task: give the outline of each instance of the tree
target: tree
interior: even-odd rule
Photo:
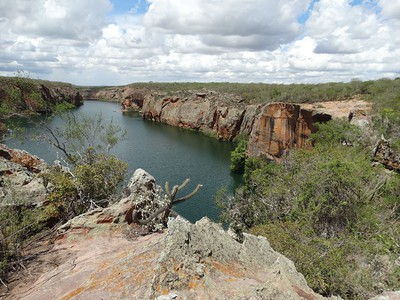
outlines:
[[[93,206],[107,206],[111,198],[123,180],[127,169],[127,164],[118,159],[116,156],[111,154],[112,148],[125,138],[126,131],[112,121],[106,124],[101,114],[97,114],[93,117],[85,115],[77,116],[71,112],[63,113],[64,126],[53,128],[46,125],[47,135],[40,136],[39,139],[44,140],[62,152],[64,156],[64,166],[60,165],[54,168],[53,172],[46,177],[47,181],[52,183],[54,187],[50,197],[54,201],[64,202],[68,203],[68,210],[74,215],[78,214]]]

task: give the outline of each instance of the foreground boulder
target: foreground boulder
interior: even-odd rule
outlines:
[[[106,208],[98,208],[78,216],[70,220],[59,228],[60,234],[75,232],[80,232],[101,231],[106,227],[108,231],[112,227],[119,228],[120,224],[132,222],[132,211],[135,210],[144,218],[164,205],[164,199],[161,195],[161,187],[157,185],[154,177],[142,169],[137,169],[129,181],[125,190],[125,197],[116,203]],[[153,230],[157,231],[160,227],[155,224],[149,224],[148,228],[143,228],[143,235],[149,230]]]

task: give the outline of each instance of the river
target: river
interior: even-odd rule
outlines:
[[[95,101],[85,101],[84,105],[76,109],[73,113],[92,115],[100,112],[106,121],[112,120],[118,124],[127,131],[127,139],[116,146],[113,153],[129,165],[127,181],[137,168],[142,168],[154,176],[158,184],[163,187],[166,180],[171,186],[182,183],[186,178],[190,178],[191,182],[186,189],[182,191],[182,195],[186,192],[190,192],[198,183],[203,184],[203,188],[192,198],[177,205],[174,209],[180,214],[192,222],[199,220],[202,216],[207,216],[214,221],[218,221],[219,210],[214,199],[217,192],[221,187],[227,187],[228,191],[233,191],[241,178],[232,174],[229,169],[230,159],[230,152],[234,148],[231,142],[222,142],[199,133],[162,124],[144,120],[137,113],[123,114],[118,103]],[[7,140],[6,144],[11,147],[25,150],[42,158],[50,164],[57,158],[56,149],[46,144],[35,141],[29,137],[42,131],[44,127],[23,123],[26,128],[25,136],[28,137],[24,142],[16,139]],[[51,126],[62,124],[60,118],[56,117],[49,121]]]

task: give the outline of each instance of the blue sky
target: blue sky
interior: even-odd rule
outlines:
[[[400,0],[189,0],[35,0],[35,6],[25,0],[0,1],[0,75],[11,76],[21,69],[30,73],[32,78],[62,81],[83,85],[117,85],[143,81],[194,81],[203,82],[216,81],[285,83],[345,81],[400,77]]]
[[[149,5],[149,3],[145,0],[111,0],[110,2],[112,3],[113,7],[111,14],[115,15],[115,14],[119,15],[133,12],[137,14],[143,14],[147,12]]]

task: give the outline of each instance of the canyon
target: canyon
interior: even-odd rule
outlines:
[[[316,131],[315,123],[328,121],[335,118],[345,118],[356,124],[361,124],[365,127],[371,126],[371,104],[358,98],[336,101],[309,103],[301,104],[285,103],[249,104],[241,97],[237,95],[206,90],[196,90],[183,91],[170,95],[164,92],[157,92],[146,90],[140,90],[127,87],[122,88],[112,88],[84,94],[84,97],[99,99],[113,99],[121,103],[123,111],[139,110],[144,119],[146,119],[174,126],[198,131],[222,140],[232,140],[238,136],[249,136],[247,155],[257,157],[259,156],[278,161],[291,148],[309,148],[313,146],[310,140],[311,134]]]
[[[366,130],[372,130],[372,104],[363,100],[357,96],[339,101],[315,102],[311,99],[306,103],[289,103],[283,102],[263,103],[252,103],[237,94],[212,91],[204,88],[193,90],[163,91],[159,89],[139,88],[130,85],[115,87],[77,87],[66,84],[48,83],[36,83],[36,87],[45,103],[49,103],[53,106],[63,102],[68,102],[76,106],[82,105],[83,101],[91,99],[116,102],[121,103],[122,112],[139,111],[143,118],[177,127],[198,131],[221,140],[233,140],[237,137],[245,137],[248,141],[247,156],[262,157],[271,160],[279,161],[290,148],[309,148],[313,146],[309,136],[316,130],[315,123],[322,122],[337,118],[344,118]],[[393,170],[399,170],[400,156],[391,150],[390,143],[376,137],[377,149],[374,154],[375,160]],[[27,107],[32,111],[42,112],[40,107],[35,107],[35,102],[26,94],[20,106]],[[7,131],[0,119],[0,131],[3,135]],[[3,87],[0,91],[0,97],[5,97],[7,90]]]
[[[110,207],[96,209],[75,218],[58,228],[54,238],[44,242],[52,250],[40,252],[37,260],[28,265],[23,280],[16,280],[5,295],[5,299],[91,299],[96,298],[141,299],[325,299],[309,288],[302,274],[298,273],[292,262],[281,254],[273,250],[265,238],[247,234],[240,237],[231,230],[226,230],[205,217],[193,225],[180,217],[170,220],[166,229],[151,233],[136,224],[128,224],[127,215],[130,209],[154,193],[154,189],[160,189],[151,175],[141,170],[134,174],[127,187],[129,194]],[[63,99],[75,99],[75,104],[79,105],[82,99],[111,99],[122,104],[123,111],[137,110],[146,119],[196,131],[224,140],[231,140],[243,134],[249,137],[248,155],[279,161],[290,148],[311,148],[310,134],[316,131],[315,123],[337,118],[346,118],[352,123],[369,130],[371,125],[371,106],[366,102],[356,99],[306,104],[277,103],[259,104],[249,104],[238,96],[203,90],[182,92],[171,95],[167,93],[123,88],[72,91],[71,96]],[[25,152],[12,149],[2,145],[0,149],[1,175],[24,193],[37,197],[33,206],[47,205],[43,200],[47,192],[39,176],[47,168],[40,159]],[[375,149],[375,159],[394,170],[399,168],[398,157],[390,148],[389,142],[381,139]],[[397,299],[399,292],[387,292],[375,299]],[[64,94],[60,90],[49,89],[46,95],[52,99]],[[9,191],[2,188],[0,194],[6,198]]]

